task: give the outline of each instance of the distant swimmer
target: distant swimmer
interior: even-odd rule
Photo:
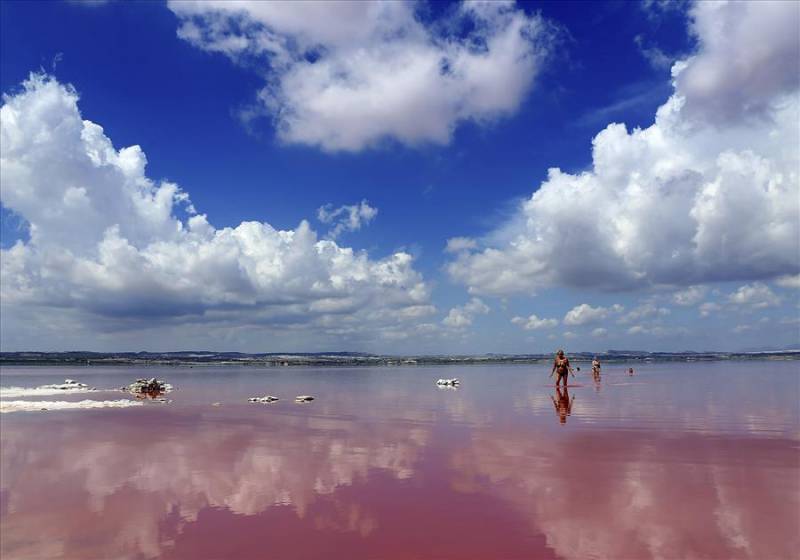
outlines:
[[[592,363],[592,375],[597,379],[599,379],[600,375],[601,365],[599,359],[596,357],[594,357]]]
[[[565,386],[562,394],[562,387],[556,387],[556,395],[552,397],[553,403],[561,424],[565,424],[568,416],[571,414],[574,400],[574,396],[570,397],[567,386]]]
[[[565,355],[563,350],[559,349],[556,355],[551,372],[550,377],[557,373],[558,377],[556,381],[557,386],[563,379],[563,384],[566,388],[569,373],[573,375],[573,379],[575,375],[568,358]]]
[[[628,375],[630,376],[634,375],[634,370],[631,366],[628,370]]]

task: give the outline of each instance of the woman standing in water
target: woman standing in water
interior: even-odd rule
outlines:
[[[595,381],[599,381],[600,379],[600,373],[601,367],[599,359],[595,356],[593,359],[592,364],[592,374]]]
[[[556,373],[558,373],[558,377],[556,383],[557,387],[563,378],[563,385],[567,387],[568,374],[572,374],[573,378],[575,376],[569,360],[565,355],[563,349],[558,349],[551,372],[550,377],[552,377]]]

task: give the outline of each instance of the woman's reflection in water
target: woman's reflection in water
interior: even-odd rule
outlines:
[[[557,386],[556,393],[552,398],[556,412],[559,417],[560,424],[566,424],[567,418],[571,413],[574,400],[574,396],[570,397],[567,387],[562,388]]]

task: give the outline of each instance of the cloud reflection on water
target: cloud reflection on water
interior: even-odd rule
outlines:
[[[457,391],[437,391],[428,380],[441,375],[421,368],[385,376],[383,371],[333,377],[270,377],[270,385],[292,395],[293,383],[315,383],[319,400],[309,407],[280,403],[274,407],[228,404],[264,381],[257,375],[240,385],[211,370],[207,382],[185,382],[169,407],[14,415],[0,426],[0,552],[3,558],[263,558],[267,553],[279,558],[330,558],[332,549],[345,558],[631,558],[789,558],[799,549],[800,493],[797,410],[788,405],[797,377],[782,365],[785,383],[756,391],[748,369],[705,369],[702,377],[672,366],[664,373],[644,371],[634,384],[619,386],[613,371],[604,376],[600,394],[590,384],[570,390],[571,410],[563,425],[555,389],[525,368],[478,368],[462,371],[463,387]],[[208,384],[232,387],[219,408],[209,407]]]
[[[98,517],[113,525],[113,555],[128,553],[131,548],[146,557],[157,557],[166,541],[159,526],[169,517],[177,516],[177,530],[195,521],[204,508],[220,508],[238,515],[255,515],[273,506],[290,506],[301,520],[315,497],[333,493],[337,488],[366,478],[372,469],[379,469],[398,479],[411,478],[419,454],[429,437],[426,429],[413,425],[369,427],[351,421],[271,416],[270,421],[280,420],[279,425],[249,421],[219,424],[160,414],[149,416],[144,425],[117,418],[98,423],[95,417],[49,427],[42,437],[34,433],[39,426],[2,431],[2,475],[4,552],[31,557],[50,556],[41,546],[53,547],[60,541],[67,552],[84,536],[95,541]],[[316,523],[336,524],[366,535],[377,521],[362,519],[356,504],[342,512],[345,521],[320,520]],[[65,510],[74,509],[76,516],[91,520],[77,533],[65,530]],[[41,497],[45,496],[55,507],[42,507]]]

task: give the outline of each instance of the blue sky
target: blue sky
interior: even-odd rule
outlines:
[[[398,4],[300,14],[290,5],[158,3],[3,2],[0,87],[5,94],[4,141],[20,148],[4,150],[2,233],[4,287],[2,349],[228,349],[255,351],[347,349],[386,352],[540,352],[555,348],[734,349],[798,345],[798,241],[797,126],[785,126],[797,108],[797,40],[768,25],[797,20],[797,5],[708,9],[688,3],[544,2],[466,7],[461,4]],[[319,238],[364,259],[370,273],[341,280],[336,262],[314,252],[296,258],[290,247],[266,252],[272,233],[232,234],[240,260],[228,267],[188,261],[184,269],[157,268],[165,260],[212,248],[228,255],[218,242],[176,239],[163,232],[193,215],[177,197],[161,228],[136,238],[150,214],[93,220],[63,206],[68,189],[85,189],[94,212],[113,192],[101,164],[84,175],[30,163],[47,159],[32,130],[10,126],[9,116],[38,118],[36,98],[68,100],[61,118],[97,122],[116,150],[138,144],[147,162],[141,178],[120,177],[120,197],[145,176],[153,190],[174,182],[216,231],[253,221],[295,233],[304,219]],[[744,88],[723,68],[728,60],[749,60],[734,40],[760,34],[775,64],[754,59]],[[107,261],[100,278],[81,273],[102,261],[101,246],[113,225],[139,254],[137,262]],[[731,171],[753,152],[765,166],[764,174],[733,181]],[[181,287],[183,280],[212,272],[232,280],[211,290],[207,281]],[[411,257],[389,281],[381,265],[394,254]],[[413,71],[437,56],[453,67],[432,75]],[[683,105],[656,122],[658,108],[679,97]],[[74,255],[75,262],[54,269],[52,251]],[[769,213],[752,224],[742,218],[748,206]],[[170,257],[152,252],[158,241],[176,243]],[[341,211],[329,224],[318,219],[318,208]],[[796,153],[778,153],[769,139],[777,136]],[[72,236],[69,221],[100,228]],[[153,275],[153,282],[135,286],[129,279]],[[466,238],[466,245],[445,250],[453,238]],[[358,214],[361,200],[378,214]],[[690,152],[675,157],[669,142]],[[615,121],[628,129],[611,129],[592,139]],[[39,71],[37,84],[20,85]],[[336,220],[352,215],[335,234]],[[530,200],[542,188],[548,199]],[[651,132],[635,139],[634,127]],[[553,166],[564,174],[547,179]],[[31,223],[41,236],[31,240]]]

